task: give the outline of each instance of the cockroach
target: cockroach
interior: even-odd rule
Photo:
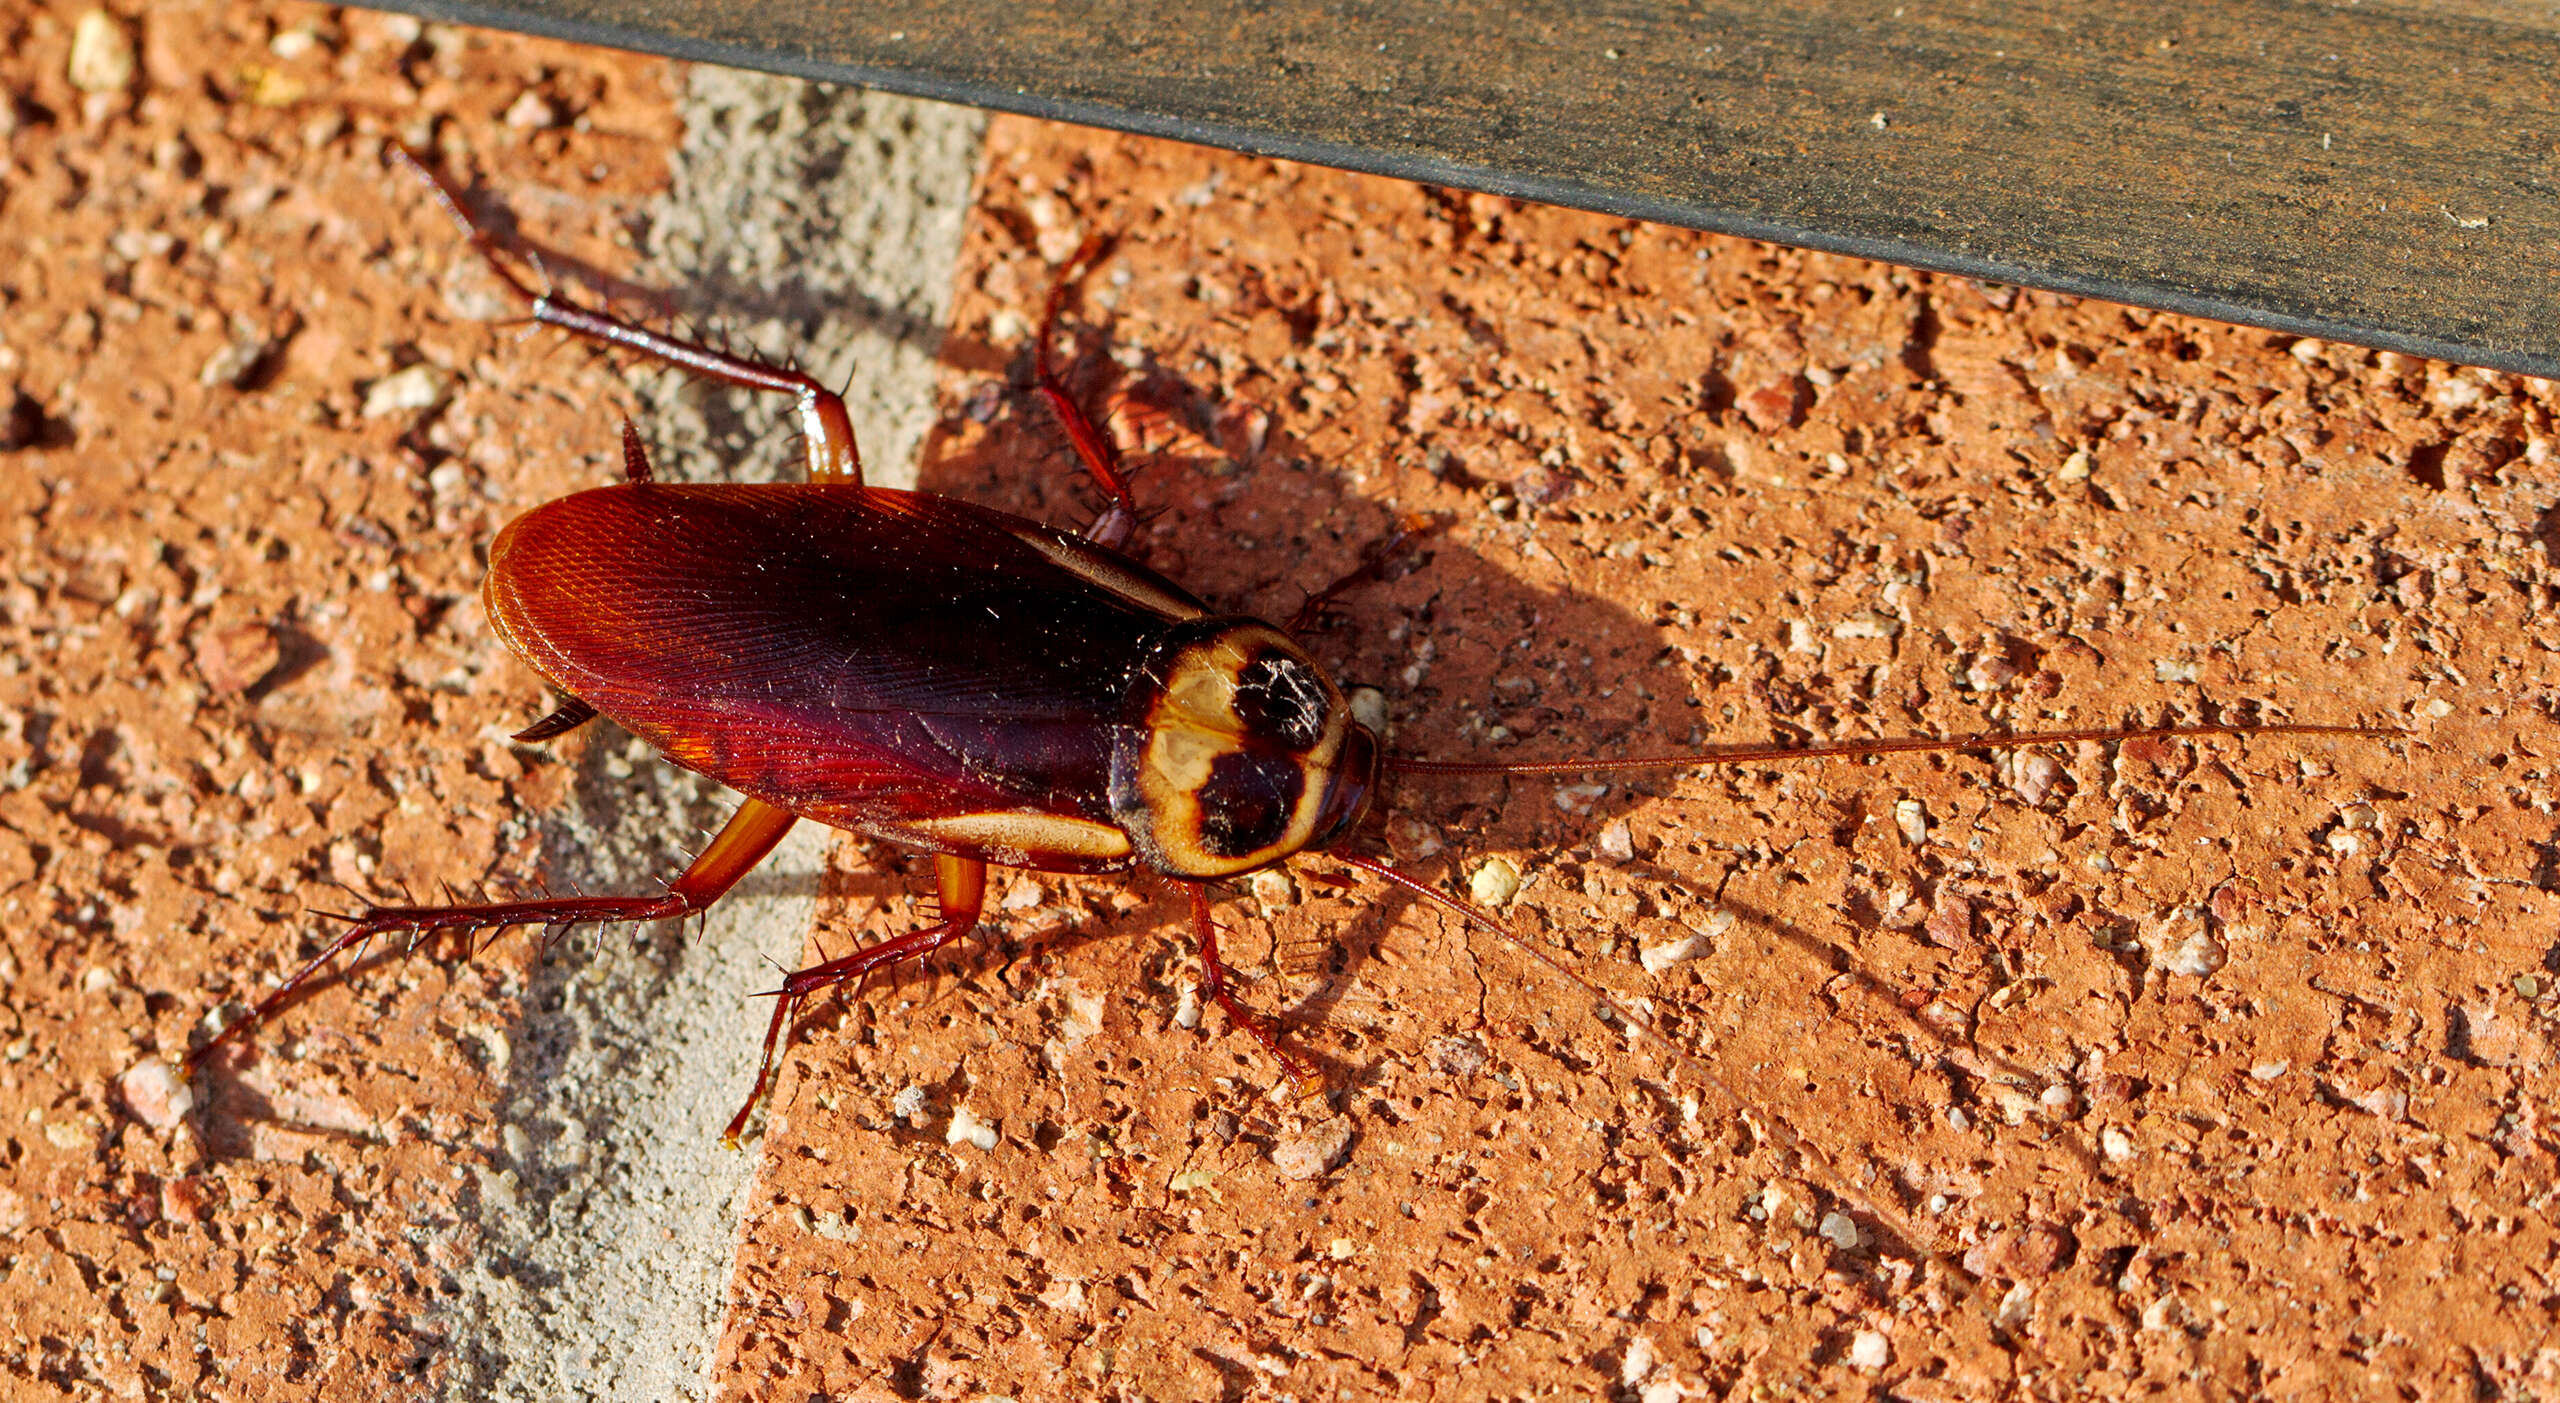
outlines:
[[[1140,510],[1115,443],[1071,397],[1050,358],[1063,302],[1100,247],[1090,243],[1063,267],[1046,300],[1031,377],[1106,505],[1074,532],[948,497],[867,485],[844,401],[812,377],[578,306],[520,274],[445,178],[403,153],[488,267],[528,304],[531,321],[728,384],[790,397],[805,441],[807,482],[732,485],[662,482],[627,420],[621,433],[626,480],[537,506],[502,529],[490,549],[485,611],[498,636],[565,700],[515,738],[547,741],[602,714],[688,768],[746,796],[722,830],[660,893],[440,905],[368,905],[299,970],[193,1054],[192,1063],[247,1035],[341,954],[378,936],[658,920],[704,911],[805,818],[932,853],[940,918],[918,930],[788,974],[777,991],[754,1084],[725,1133],[734,1142],[770,1081],[796,1009],[814,993],[926,955],[972,932],[983,913],[989,865],[1074,875],[1152,871],[1186,892],[1205,994],[1303,1090],[1321,1085],[1316,1069],[1238,998],[1218,950],[1212,884],[1318,852],[1396,886],[1511,943],[1605,1002],[1599,988],[1516,936],[1488,910],[1352,850],[1385,776],[1551,775],[2236,733],[2397,735],[2365,726],[2208,724],[1861,742],[1539,762],[1437,761],[1389,754],[1297,637],[1344,590],[1378,575],[1376,561],[1318,592],[1287,626],[1219,611],[1129,553]]]

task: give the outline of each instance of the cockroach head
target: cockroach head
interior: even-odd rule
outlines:
[[[1111,782],[1113,813],[1150,867],[1194,881],[1236,875],[1331,841],[1357,821],[1366,806],[1380,760],[1375,736],[1351,719],[1344,695],[1293,639],[1265,622],[1242,618],[1204,618],[1177,625],[1151,655],[1132,700],[1133,715],[1113,758]]]

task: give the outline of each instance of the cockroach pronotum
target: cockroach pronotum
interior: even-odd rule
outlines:
[[[777,991],[755,1081],[726,1133],[735,1140],[767,1085],[796,1008],[815,992],[933,952],[978,925],[990,864],[1080,875],[1150,870],[1184,888],[1206,995],[1302,1088],[1320,1084],[1315,1069],[1238,999],[1218,952],[1211,884],[1317,852],[1383,880],[1515,945],[1605,1002],[1600,989],[1519,938],[1488,910],[1351,850],[1384,775],[1541,775],[2217,734],[2397,735],[2363,726],[2194,724],[1533,762],[1435,761],[1389,754],[1296,638],[1324,605],[1377,572],[1373,564],[1318,592],[1287,626],[1221,612],[1126,553],[1139,510],[1114,442],[1072,399],[1050,359],[1061,307],[1096,245],[1072,258],[1050,290],[1033,355],[1033,381],[1107,505],[1077,533],[943,496],[866,485],[844,402],[814,378],[577,306],[527,281],[442,176],[403,152],[496,275],[528,303],[532,320],[727,384],[791,396],[806,443],[807,481],[741,486],[659,481],[630,423],[622,427],[626,480],[537,506],[505,527],[491,545],[485,599],[493,629],[564,700],[516,739],[550,740],[600,715],[746,797],[725,826],[661,893],[367,907],[299,970],[193,1054],[192,1063],[247,1035],[340,954],[377,936],[656,920],[703,911],[805,818],[931,852],[940,918],[919,930],[789,974]]]

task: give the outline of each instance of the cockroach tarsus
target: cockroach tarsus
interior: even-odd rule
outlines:
[[[798,1007],[816,992],[931,953],[979,924],[990,864],[1081,875],[1151,869],[1185,891],[1202,990],[1304,1090],[1322,1084],[1316,1069],[1238,998],[1219,953],[1210,884],[1316,852],[1391,884],[1518,948],[1650,1034],[1648,1024],[1485,909],[1343,844],[1361,827],[1383,776],[1553,775],[2154,738],[2250,734],[2399,735],[2388,728],[2299,724],[2191,725],[1742,748],[1604,760],[1448,761],[1389,755],[1295,638],[1346,590],[1378,577],[1384,552],[1310,597],[1286,627],[1217,611],[1125,552],[1140,515],[1116,446],[1066,391],[1050,355],[1068,292],[1104,246],[1090,241],[1061,269],[1047,299],[1032,359],[1034,390],[1056,417],[1107,505],[1077,534],[941,496],[866,486],[843,399],[804,373],[728,353],[573,304],[521,277],[443,177],[402,151],[490,268],[528,304],[530,320],[736,386],[789,396],[804,439],[808,482],[747,485],[662,483],[629,422],[622,425],[625,480],[538,506],[505,527],[491,546],[486,598],[492,628],[563,700],[515,738],[547,741],[603,714],[687,767],[746,795],[728,822],[660,893],[365,907],[309,961],[190,1056],[192,1066],[266,1021],[323,968],[376,936],[655,920],[703,912],[805,817],[931,852],[939,918],[913,932],[789,973],[777,990],[754,1084],[725,1133],[734,1143],[768,1084]],[[1671,1047],[1721,1094],[1740,1102],[1696,1057]],[[1818,1162],[1829,1158],[1779,1126],[1784,1143]]]

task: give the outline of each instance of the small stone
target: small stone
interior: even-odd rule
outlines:
[[[1916,847],[1925,844],[1929,838],[1930,826],[1925,805],[1917,799],[1903,799],[1896,802],[1894,809],[1895,823],[1906,844]]]
[[[135,51],[130,35],[123,24],[100,8],[83,12],[75,22],[67,70],[72,86],[87,93],[112,93],[124,91],[131,84],[136,68]]]
[[[508,126],[521,130],[534,130],[551,128],[560,124],[561,115],[556,105],[539,92],[528,89],[519,96],[507,110],[502,119]]]
[[[1595,849],[1599,855],[1612,861],[1625,862],[1634,859],[1635,849],[1630,826],[1625,819],[1617,819],[1604,826],[1595,842]]]
[[[1391,816],[1388,825],[1388,840],[1391,851],[1403,862],[1417,862],[1438,854],[1445,847],[1436,830],[1430,825],[1404,815]]]
[[[2000,1328],[2013,1330],[2027,1323],[2033,1313],[2034,1289],[2027,1281],[2018,1281],[2004,1296],[1994,1315],[1994,1321]]]
[[[1248,881],[1253,897],[1266,915],[1285,909],[1295,903],[1297,895],[1295,884],[1287,873],[1276,868],[1266,868],[1252,874]]]
[[[2004,653],[1994,651],[1978,654],[1966,667],[1966,680],[1971,690],[1987,692],[1997,690],[2018,678],[2019,670]]]
[[[1599,783],[1559,786],[1553,796],[1553,801],[1560,812],[1578,816],[1587,815],[1594,803],[1606,796],[1610,786]]]
[[[964,1104],[955,1111],[946,1130],[946,1143],[952,1145],[968,1143],[983,1151],[994,1150],[1000,1139],[997,1123],[981,1120]]]
[[[1388,709],[1386,695],[1376,687],[1356,686],[1349,690],[1347,700],[1353,720],[1379,736],[1385,736],[1388,728]]]
[[[1283,1178],[1294,1180],[1312,1179],[1336,1167],[1346,1155],[1352,1138],[1352,1125],[1348,1118],[1336,1116],[1311,1128],[1307,1132],[1277,1141],[1270,1152],[1270,1160]]]
[[[361,412],[364,417],[372,418],[407,412],[425,411],[442,403],[452,384],[452,372],[423,361],[375,381],[365,391]]]
[[[1633,1388],[1645,1381],[1659,1366],[1659,1358],[1656,1348],[1647,1336],[1637,1335],[1628,1344],[1621,1365],[1621,1383],[1623,1387]]]
[[[199,369],[198,382],[205,387],[226,386],[236,389],[245,388],[266,357],[268,348],[264,337],[244,336],[233,339],[215,351]]]
[[[1483,1043],[1470,1036],[1442,1035],[1433,1038],[1427,1045],[1434,1067],[1442,1074],[1455,1077],[1472,1077],[1485,1066],[1489,1054]]]
[[[245,692],[277,667],[281,657],[280,646],[272,628],[264,622],[252,622],[211,630],[196,638],[193,653],[198,672],[216,693],[231,694]]]
[[[1891,1356],[1888,1338],[1880,1331],[1863,1330],[1855,1333],[1847,1357],[1847,1362],[1857,1369],[1872,1371],[1881,1370],[1889,1364]]]
[[[1489,908],[1498,908],[1506,905],[1516,897],[1523,883],[1521,871],[1516,863],[1506,857],[1496,856],[1482,862],[1470,877],[1470,893],[1476,904]]]
[[[44,1138],[56,1148],[84,1154],[95,1150],[97,1140],[96,1130],[89,1120],[82,1118],[46,1122],[43,1129]]]
[[[1844,1213],[1833,1211],[1823,1217],[1818,1228],[1819,1235],[1828,1240],[1836,1247],[1843,1251],[1856,1250],[1862,1238],[1861,1231],[1853,1219]]]
[[[292,61],[303,57],[318,47],[319,39],[316,28],[306,21],[278,31],[269,41],[269,52],[278,59]]]
[[[2406,1120],[2409,1097],[2405,1090],[2387,1084],[2348,1098],[2350,1102],[2368,1113],[2388,1121]]]
[[[1007,889],[999,904],[999,910],[1010,913],[1037,908],[1044,899],[1044,890],[1037,880],[1026,875],[1016,877]]]
[[[2223,944],[2199,924],[2183,938],[2172,943],[2166,942],[2153,960],[2156,966],[2170,973],[2200,978],[2209,977],[2227,964],[2228,954]]]
[[[2020,801],[2032,807],[2041,807],[2051,795],[2062,774],[2060,764],[2049,756],[2036,752],[2025,752],[2017,755],[2013,764],[2011,786]]]
[[[1672,966],[1695,958],[1709,951],[1712,947],[1703,933],[1692,930],[1680,937],[1662,944],[1639,947],[1639,960],[1648,974],[1658,975]]]
[[[1867,610],[1851,616],[1835,624],[1831,631],[1833,637],[1840,639],[1878,639],[1894,637],[1901,631],[1901,624],[1898,619],[1874,610]]]
[[[140,1063],[123,1074],[119,1081],[120,1094],[128,1111],[144,1124],[154,1129],[165,1130],[176,1126],[194,1109],[196,1102],[194,1090],[174,1067],[162,1060],[155,1058]]]

